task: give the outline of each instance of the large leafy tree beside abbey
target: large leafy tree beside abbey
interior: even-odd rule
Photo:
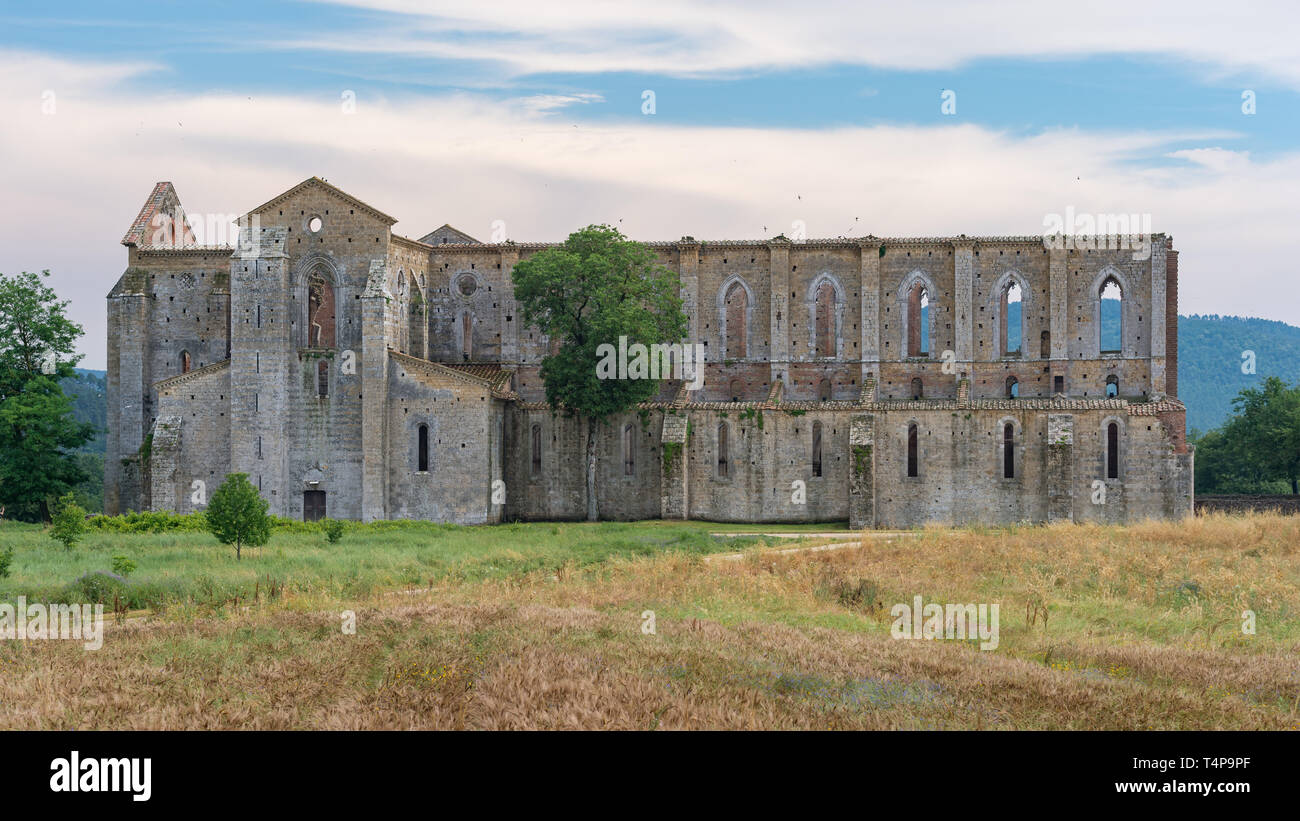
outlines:
[[[1292,388],[1277,376],[1269,376],[1260,387],[1243,389],[1234,400],[1235,413],[1219,428],[1209,432],[1196,441],[1196,484],[1198,492],[1259,492],[1273,490],[1271,486],[1279,484],[1290,489],[1291,493],[1300,493],[1300,384]]]
[[[45,281],[49,271],[38,274],[26,272],[11,276],[0,274],[0,503],[7,517],[35,521],[49,518],[48,504],[86,478],[72,453],[92,438],[94,427],[76,422],[72,414],[72,399],[64,394],[59,379],[75,376],[75,364],[82,358],[73,351],[83,329],[66,317],[67,300],[61,301]]]
[[[596,437],[599,423],[655,395],[659,380],[601,378],[599,348],[603,345],[617,346],[621,335],[630,344],[648,345],[681,342],[688,328],[675,273],[658,262],[653,252],[646,245],[629,240],[612,226],[592,225],[571,234],[563,244],[544,250],[514,266],[512,277],[524,320],[559,342],[559,349],[543,359],[541,373],[549,404],[565,413],[583,418],[587,426],[586,471],[587,519],[598,519],[596,487]]]

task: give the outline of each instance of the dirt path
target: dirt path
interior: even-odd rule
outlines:
[[[714,533],[715,536],[756,535],[774,537],[778,535],[789,538],[822,538],[846,535],[856,537],[854,541],[847,541],[807,547],[796,547],[763,549],[727,554],[715,554],[703,557],[706,562],[717,560],[728,561],[739,560],[752,555],[772,556],[805,552],[809,553],[863,547],[863,537],[888,543],[900,538],[915,538],[918,534],[911,532],[873,532],[866,533],[824,534],[778,534],[774,533],[746,534]]]

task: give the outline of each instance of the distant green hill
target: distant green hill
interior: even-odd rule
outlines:
[[[1293,385],[1300,379],[1300,328],[1278,321],[1230,316],[1196,315],[1179,319],[1179,397],[1188,405],[1188,427],[1204,432],[1221,424],[1232,413],[1232,399],[1245,387],[1259,387],[1267,376],[1276,376]],[[1242,373],[1244,351],[1253,351],[1255,358],[1255,374]]]
[[[105,453],[106,425],[106,372],[78,368],[76,377],[63,380],[62,385],[65,394],[73,397],[73,415],[78,421],[93,424],[97,432],[96,437],[85,445],[81,450],[101,454]]]
[[[62,386],[65,393],[73,398],[73,415],[78,421],[91,423],[96,431],[95,437],[84,445],[74,457],[89,479],[75,489],[79,504],[93,512],[102,512],[103,461],[106,449],[106,372],[78,368],[76,377],[62,380]]]

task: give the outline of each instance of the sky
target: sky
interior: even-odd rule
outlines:
[[[187,3],[67,2],[44,4],[0,1],[0,271],[44,270],[84,329],[82,367],[105,368],[105,297],[127,265],[121,238],[157,180],[173,182],[190,217],[216,227],[310,176],[322,177],[398,219],[395,232],[416,238],[447,222],[480,239],[556,240],[589,223],[610,223],[634,239],[758,239],[805,230],[808,237],[1038,234],[1065,216],[1137,215],[1180,249],[1180,312],[1256,316],[1300,324],[1296,215],[1300,176],[1300,10],[1298,3],[1091,2],[1084,11],[1042,2],[970,3],[569,2],[354,0]]]

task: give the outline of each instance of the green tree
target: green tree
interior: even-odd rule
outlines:
[[[72,453],[94,437],[94,426],[77,422],[71,413],[72,399],[63,393],[60,381],[75,376],[75,364],[82,358],[74,353],[75,341],[82,333],[81,327],[66,317],[67,300],[60,301],[43,279],[49,276],[48,270],[39,275],[27,271],[11,277],[0,273],[0,504],[9,516],[28,521],[41,521],[49,519],[48,500],[61,496],[87,477],[74,459]]]
[[[65,548],[70,550],[80,539],[87,529],[85,519],[87,514],[84,508],[76,503],[74,494],[68,493],[60,498],[54,515],[50,532],[51,537],[64,544]]]
[[[1293,493],[1300,493],[1300,385],[1289,388],[1281,378],[1269,376],[1261,387],[1243,389],[1233,401],[1235,411],[1220,428],[1210,431],[1196,439],[1196,480],[1199,491],[1267,493],[1270,484],[1285,483]]]
[[[544,250],[514,265],[512,277],[524,320],[560,344],[559,350],[543,359],[541,373],[549,403],[566,414],[585,419],[587,430],[586,465],[587,519],[593,521],[598,519],[596,484],[596,432],[599,423],[652,397],[658,389],[658,379],[601,379],[598,374],[601,345],[617,345],[621,335],[630,344],[662,344],[682,341],[687,327],[676,274],[661,264],[648,246],[628,240],[615,227],[594,224],[571,234],[563,244]]]
[[[229,475],[212,496],[206,512],[206,519],[209,531],[223,544],[236,544],[237,560],[242,558],[242,545],[256,547],[266,544],[270,537],[271,529],[271,520],[267,513],[269,505],[248,480],[247,474],[234,473]]]

